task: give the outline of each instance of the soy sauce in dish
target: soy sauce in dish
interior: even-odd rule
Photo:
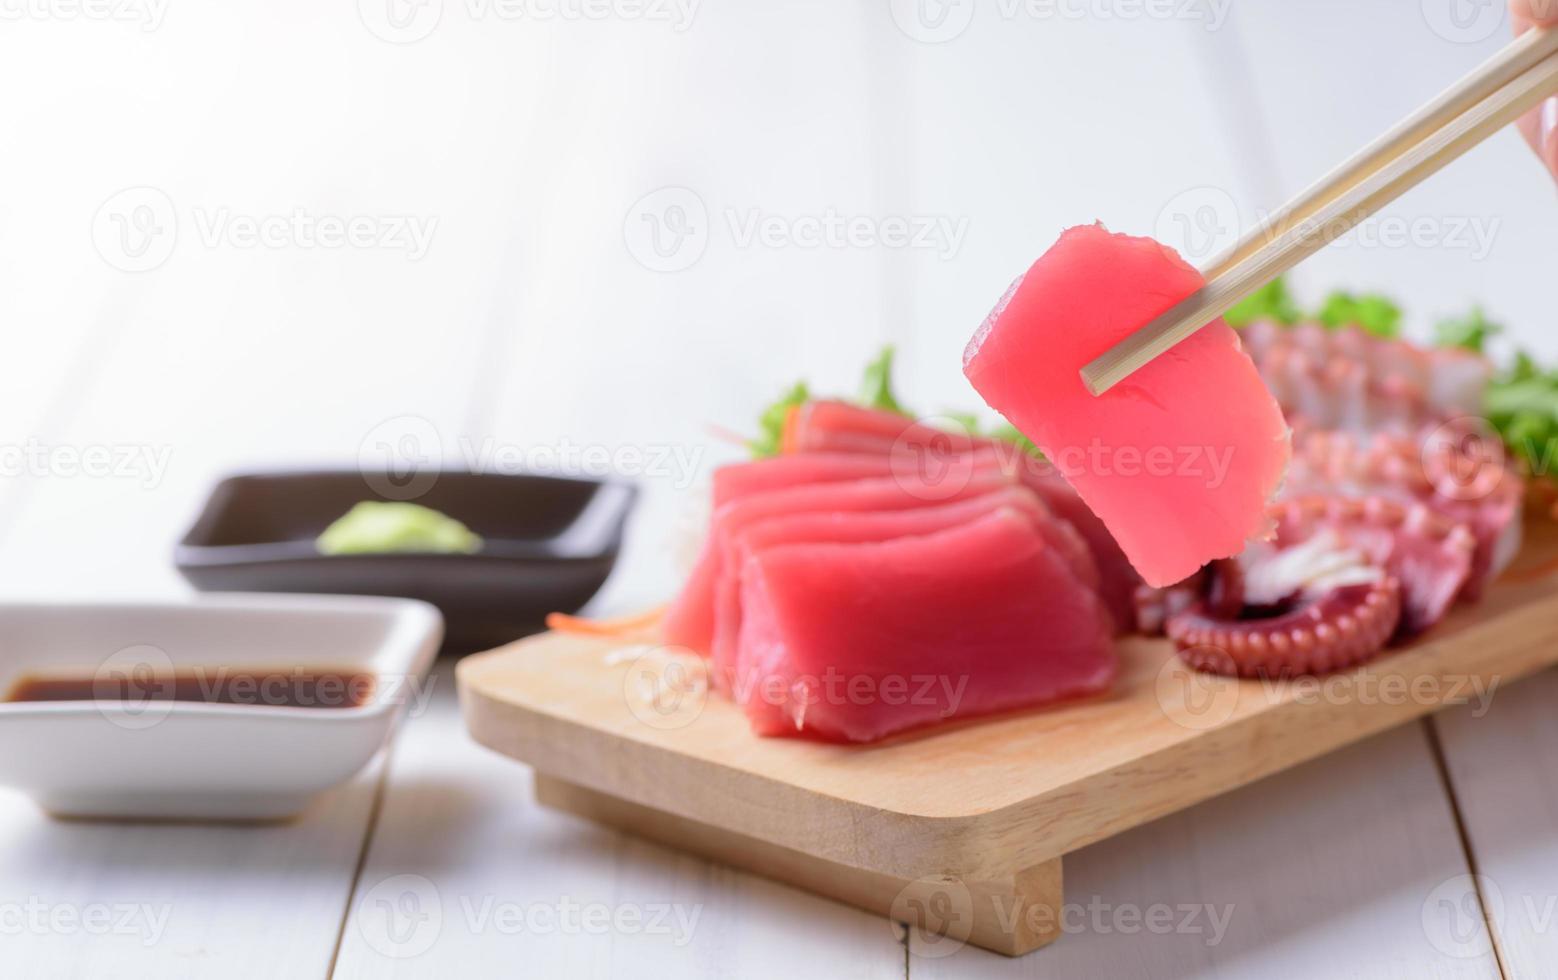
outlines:
[[[334,709],[359,707],[371,701],[378,683],[374,674],[354,669],[193,667],[167,672],[140,670],[105,675],[53,673],[24,674],[13,683],[2,700],[8,702],[122,701],[136,703],[174,701],[265,707],[296,707]]]

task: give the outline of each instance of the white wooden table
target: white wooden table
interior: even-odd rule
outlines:
[[[535,17],[553,5],[518,5],[519,19],[448,0],[438,21],[384,20],[373,4],[286,2],[263,5],[131,5],[141,22],[96,19],[43,3],[0,25],[0,133],[0,321],[6,325],[0,447],[34,447],[32,461],[0,458],[0,595],[92,598],[183,594],[169,552],[215,476],[236,467],[355,462],[363,445],[408,431],[437,432],[416,451],[453,464],[617,460],[647,487],[624,564],[595,608],[623,612],[663,598],[674,585],[676,529],[712,465],[737,453],[709,436],[708,423],[739,427],[792,376],[847,392],[861,363],[885,340],[900,345],[903,394],[925,412],[972,406],[958,352],[992,298],[1065,224],[1095,219],[1203,251],[1497,47],[1505,29],[1438,0],[1113,4],[1102,1],[933,7],[874,0],[705,0],[686,26],[647,15]],[[1498,692],[1484,718],[1456,709],[1068,857],[1069,936],[1016,962],[969,948],[940,959],[883,920],[538,809],[524,768],[474,746],[463,733],[446,664],[431,704],[368,769],[293,825],[262,828],[56,823],[19,796],[0,792],[0,977],[774,976],[1539,977],[1558,974],[1558,738],[1552,673]],[[1298,283],[1311,296],[1331,284],[1395,290],[1420,319],[1484,301],[1551,358],[1558,213],[1550,185],[1509,134],[1400,201],[1369,242],[1345,243],[1310,262]],[[299,229],[302,223],[367,216],[365,246],[331,247]],[[865,219],[863,240],[807,243],[829,214]],[[97,446],[130,463],[90,476],[71,460]],[[926,230],[925,246],[893,244],[889,218]],[[399,219],[437,220],[423,255]],[[658,231],[693,230],[678,248],[644,251]],[[385,929],[411,939],[417,956],[386,957]]]

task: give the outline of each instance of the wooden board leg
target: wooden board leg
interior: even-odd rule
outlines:
[[[1058,937],[1062,897],[1061,859],[1053,859],[996,881],[968,881],[932,873],[912,881],[848,866],[647,807],[537,772],[534,784],[538,803],[849,904],[920,928],[924,946],[939,952],[948,948],[941,944],[966,942],[1010,956],[1023,955]]]

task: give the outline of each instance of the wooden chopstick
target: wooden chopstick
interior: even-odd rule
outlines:
[[[1558,31],[1532,30],[1521,35],[1467,75],[1311,185],[1210,262],[1202,271],[1208,280],[1217,279],[1248,258],[1263,244],[1277,238],[1278,230],[1287,228],[1332,200],[1344,189],[1398,156],[1441,126],[1443,120],[1462,114],[1558,50]]]
[[[1100,395],[1254,291],[1335,239],[1548,96],[1558,92],[1558,29],[1528,31],[1475,71],[1357,153],[1280,209],[1207,267],[1205,285],[1083,367],[1083,382],[1094,395]]]

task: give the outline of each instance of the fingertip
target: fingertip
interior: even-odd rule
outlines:
[[[1510,8],[1517,33],[1532,25],[1552,26],[1558,23],[1558,0],[1511,0]]]
[[[1558,97],[1553,97],[1544,101],[1540,109],[1540,116],[1536,143],[1539,155],[1553,175],[1558,179]]]
[[[1530,148],[1540,156],[1542,152],[1540,136],[1540,109],[1533,109],[1522,116],[1517,120],[1516,129]]]

